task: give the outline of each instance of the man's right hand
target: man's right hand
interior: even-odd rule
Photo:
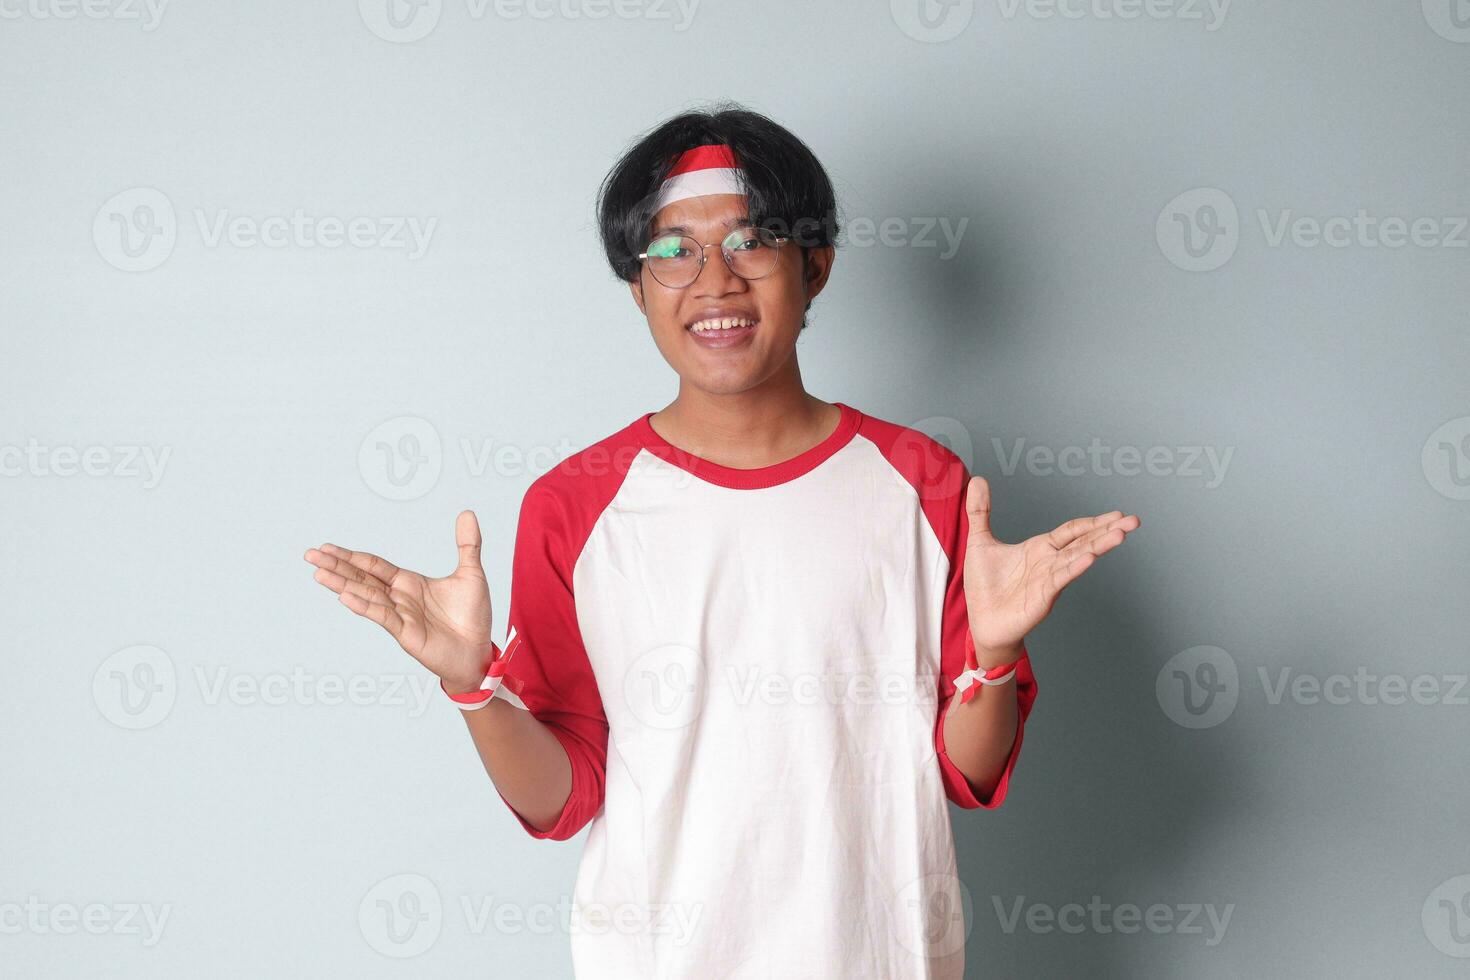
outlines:
[[[449,693],[462,693],[478,689],[492,656],[491,633],[491,604],[487,581],[480,563],[481,535],[474,512],[465,509],[455,520],[459,564],[449,576],[433,579],[399,567],[372,553],[348,550],[330,543],[305,551],[304,559],[316,567],[315,580],[337,594],[348,609],[381,625],[411,655],[440,678]]]

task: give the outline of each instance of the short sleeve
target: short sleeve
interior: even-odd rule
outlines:
[[[529,712],[550,729],[567,753],[572,773],[572,788],[559,819],[551,829],[541,832],[510,808],[527,832],[537,839],[565,840],[576,834],[599,812],[604,798],[608,728],[599,691],[580,635],[571,573],[584,538],[569,519],[568,508],[554,490],[538,482],[527,491],[519,515],[512,568],[511,595],[505,650],[509,658],[505,679],[495,696]]]
[[[1014,742],[999,781],[987,799],[979,798],[963,773],[950,759],[944,741],[943,720],[956,690],[956,680],[966,670],[978,666],[963,585],[964,550],[968,532],[968,517],[965,511],[965,495],[970,476],[965,466],[956,458],[943,480],[943,490],[935,498],[946,518],[942,525],[946,552],[951,557],[941,624],[941,665],[935,733],[935,745],[947,797],[961,808],[998,808],[1006,797],[1022,744],[1026,723],[1037,694],[1037,686],[1029,658],[1022,659],[1016,670],[1016,694],[1018,706],[1018,722]]]

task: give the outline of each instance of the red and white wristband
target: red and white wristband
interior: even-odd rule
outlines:
[[[1010,663],[984,669],[980,668],[976,659],[973,646],[967,643],[967,669],[955,679],[954,684],[961,703],[967,703],[976,695],[982,686],[997,685],[1005,683],[1014,677],[1020,663],[1028,658],[1028,653],[1023,649],[1020,657]]]
[[[444,688],[442,678],[439,685],[444,694],[463,711],[477,710],[486,706],[492,700],[506,678],[508,664],[519,643],[513,626],[503,650],[492,641],[492,659],[478,690],[459,694],[451,694]]]

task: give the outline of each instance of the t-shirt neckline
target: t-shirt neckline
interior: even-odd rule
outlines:
[[[718,464],[678,448],[660,436],[650,423],[652,411],[644,414],[634,424],[635,431],[644,447],[660,458],[710,483],[733,489],[763,489],[789,482],[811,471],[846,445],[858,429],[862,414],[844,402],[833,402],[840,410],[841,416],[835,430],[819,443],[790,459],[758,468],[735,468]]]

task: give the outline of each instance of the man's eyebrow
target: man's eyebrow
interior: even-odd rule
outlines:
[[[682,235],[689,235],[690,231],[687,227],[679,225],[662,226],[652,231],[652,237],[657,238],[672,234]],[[747,215],[727,219],[720,227],[727,230],[753,224],[752,219]]]

